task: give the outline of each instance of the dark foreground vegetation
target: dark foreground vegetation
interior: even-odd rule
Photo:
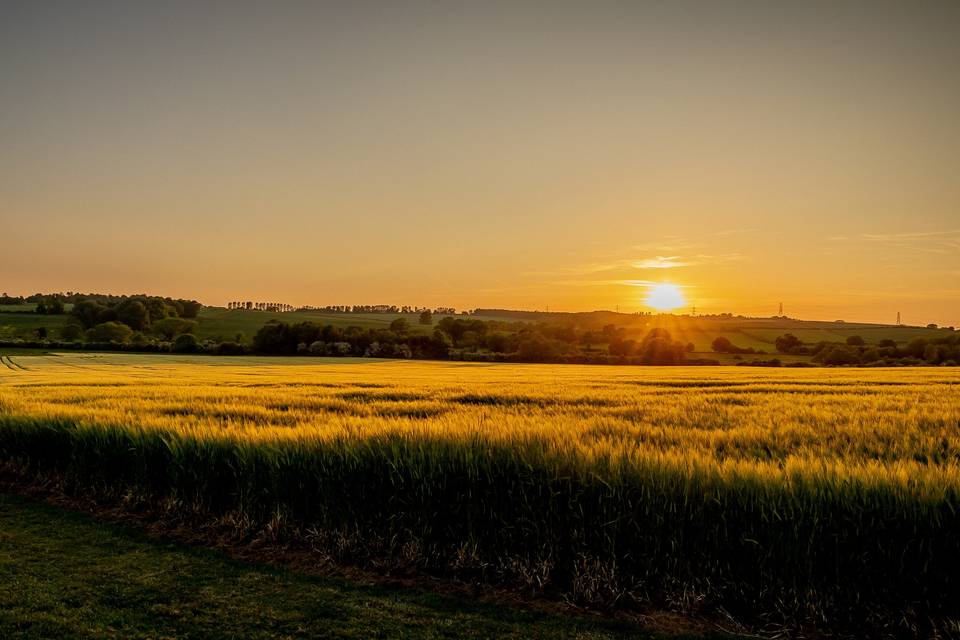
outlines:
[[[126,527],[97,521],[89,517],[0,492],[0,636],[6,639],[167,638],[249,639],[304,638],[518,638],[665,639],[682,637],[671,633],[648,633],[631,623],[525,610],[504,604],[478,602],[463,595],[444,595],[414,587],[307,575],[286,569],[233,560],[222,554],[151,539]]]

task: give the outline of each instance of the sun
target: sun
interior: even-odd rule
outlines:
[[[669,311],[686,305],[687,302],[680,288],[676,285],[665,283],[651,286],[644,302],[648,306],[661,311]]]

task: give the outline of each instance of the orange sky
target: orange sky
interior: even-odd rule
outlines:
[[[272,300],[297,304],[385,303],[568,310],[641,309],[649,283],[676,282],[699,311],[772,315],[781,301],[793,317],[893,322],[899,310],[910,323],[960,324],[960,15],[960,3],[799,3],[793,8],[747,1],[708,3],[552,3],[548,11],[523,3],[358,3],[338,8],[318,4],[162,3],[150,8],[92,3],[16,3],[5,8],[0,33],[0,290],[16,293],[56,290],[157,293],[221,304],[233,299]]]

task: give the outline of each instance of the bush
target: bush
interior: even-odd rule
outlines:
[[[126,325],[118,322],[111,321],[99,324],[90,329],[86,333],[86,337],[88,341],[95,342],[122,344],[128,343],[133,335],[133,330]]]
[[[185,333],[177,337],[172,346],[172,351],[179,353],[194,353],[200,350],[200,345],[198,340],[195,335]]]
[[[60,335],[62,339],[70,342],[80,340],[84,335],[83,325],[78,322],[70,321],[60,330]]]
[[[824,350],[817,354],[814,358],[826,365],[853,365],[860,364],[861,361],[859,352],[849,347],[838,345]]]
[[[246,351],[242,344],[235,342],[223,342],[216,346],[215,352],[219,355],[243,355]]]
[[[172,340],[177,336],[184,333],[193,333],[198,325],[196,321],[173,317],[169,317],[156,321],[152,326],[153,332],[167,340]]]
[[[786,354],[794,354],[799,353],[802,347],[802,341],[792,334],[788,333],[777,337],[775,341],[775,346],[778,352]]]

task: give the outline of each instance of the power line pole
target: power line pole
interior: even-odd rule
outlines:
[[[781,301],[779,304],[779,316],[782,317],[783,317],[783,304]]]
[[[896,324],[897,326],[901,326],[901,314],[898,310],[897,315]]]

